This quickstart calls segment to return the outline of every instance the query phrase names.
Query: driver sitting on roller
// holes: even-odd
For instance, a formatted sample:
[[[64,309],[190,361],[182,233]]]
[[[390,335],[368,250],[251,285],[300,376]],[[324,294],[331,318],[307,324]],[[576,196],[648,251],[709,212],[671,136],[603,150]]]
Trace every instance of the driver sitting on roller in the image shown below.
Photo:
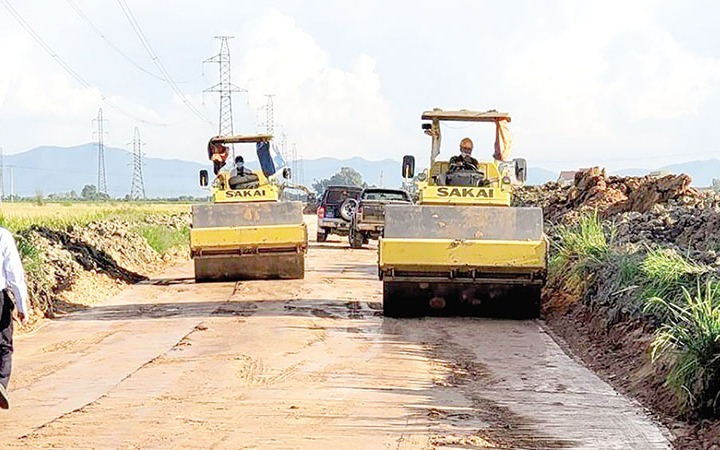
[[[235,166],[231,172],[231,176],[228,181],[231,189],[251,189],[259,187],[259,179],[257,175],[250,170],[244,167],[244,158],[238,155],[235,159]]]
[[[473,148],[473,143],[471,139],[465,136],[460,143],[460,155],[451,157],[449,161],[449,171],[452,172],[464,170],[468,170],[477,171],[479,166],[478,161],[474,158],[471,155]]]

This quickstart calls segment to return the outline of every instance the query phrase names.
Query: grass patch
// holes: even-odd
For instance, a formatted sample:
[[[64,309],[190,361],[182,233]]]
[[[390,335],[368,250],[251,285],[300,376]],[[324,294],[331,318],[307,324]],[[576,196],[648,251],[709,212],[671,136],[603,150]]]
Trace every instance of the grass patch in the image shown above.
[[[635,253],[631,253],[629,254],[616,254],[616,262],[618,269],[618,280],[622,286],[628,286],[633,285],[639,282],[642,273],[641,271],[642,257]]]
[[[703,288],[699,282],[694,292],[682,286],[682,302],[655,297],[648,300],[646,309],[663,310],[667,320],[656,332],[651,346],[653,362],[663,354],[669,353],[674,357],[675,361],[665,383],[675,390],[681,406],[686,409],[694,409],[704,416],[718,413],[718,404],[720,396],[720,284],[716,281],[707,280]]]
[[[644,287],[642,293],[643,299],[654,298],[662,298],[670,301],[681,300],[684,295],[684,290],[693,290],[700,275],[707,272],[707,268],[691,261],[671,249],[651,248],[640,265],[640,271],[642,275]]]
[[[560,285],[564,288],[577,294],[583,292],[591,282],[594,271],[607,260],[610,253],[610,239],[597,213],[581,216],[577,223],[568,226],[560,224],[555,230],[555,238],[552,242],[553,253],[550,259],[549,267],[551,284]],[[612,229],[610,233],[612,237]]]
[[[164,254],[173,249],[187,246],[189,241],[189,226],[184,226],[180,228],[175,228],[161,225],[147,224],[142,224],[139,228],[139,232],[153,249],[160,254]]]

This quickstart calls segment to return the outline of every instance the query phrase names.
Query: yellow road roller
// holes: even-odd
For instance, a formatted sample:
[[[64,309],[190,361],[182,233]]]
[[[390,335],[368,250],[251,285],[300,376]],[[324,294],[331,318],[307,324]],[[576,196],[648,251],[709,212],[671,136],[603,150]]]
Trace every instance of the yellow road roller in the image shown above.
[[[507,160],[512,142],[508,128],[510,114],[493,111],[480,112],[464,110],[450,111],[435,109],[422,114],[424,132],[432,138],[429,168],[415,175],[415,158],[409,155],[403,158],[402,172],[407,183],[414,184],[417,202],[411,205],[387,205],[384,235],[379,242],[379,276],[383,283],[383,301],[384,315],[390,317],[407,317],[431,315],[476,315],[517,318],[533,318],[540,315],[540,291],[546,280],[548,241],[543,230],[543,213],[539,207],[510,207],[513,188],[526,180],[527,166],[524,159]],[[444,160],[439,158],[441,150],[441,122],[492,122],[496,128],[495,154],[491,160],[479,161],[472,156],[472,139],[466,138],[460,142],[460,154]]]
[[[288,188],[304,188],[289,185],[290,169],[281,167],[281,159],[271,146],[272,135],[258,134],[213,137],[208,144],[208,156],[214,166],[214,177],[211,181],[207,170],[200,171],[200,185],[204,187],[210,186],[212,203],[193,206],[190,239],[191,254],[194,261],[196,281],[271,279],[296,279],[304,277],[304,264],[308,243],[307,229],[303,219],[303,203],[298,201],[282,201],[284,190]],[[260,170],[246,168],[242,154],[228,160],[230,146],[235,144],[254,144]]]

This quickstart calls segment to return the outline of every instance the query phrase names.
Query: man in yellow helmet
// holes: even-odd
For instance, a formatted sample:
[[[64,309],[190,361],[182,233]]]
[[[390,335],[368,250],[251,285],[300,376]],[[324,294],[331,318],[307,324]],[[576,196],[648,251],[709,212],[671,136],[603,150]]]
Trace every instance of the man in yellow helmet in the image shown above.
[[[479,164],[477,160],[471,156],[473,148],[473,143],[471,139],[465,136],[460,143],[460,155],[454,156],[450,158],[449,163],[450,164],[449,171],[453,172],[461,170],[471,170],[478,171]]]

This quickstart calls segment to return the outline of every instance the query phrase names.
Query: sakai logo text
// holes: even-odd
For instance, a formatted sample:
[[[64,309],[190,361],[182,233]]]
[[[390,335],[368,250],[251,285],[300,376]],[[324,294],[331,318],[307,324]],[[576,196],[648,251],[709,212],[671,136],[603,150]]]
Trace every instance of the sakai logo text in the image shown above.
[[[258,197],[264,197],[266,194],[266,190],[255,189],[253,190],[232,190],[226,191],[226,197],[231,198],[237,198]]]
[[[438,197],[452,197],[475,198],[489,198],[493,197],[493,189],[473,188],[460,188],[438,187]]]

